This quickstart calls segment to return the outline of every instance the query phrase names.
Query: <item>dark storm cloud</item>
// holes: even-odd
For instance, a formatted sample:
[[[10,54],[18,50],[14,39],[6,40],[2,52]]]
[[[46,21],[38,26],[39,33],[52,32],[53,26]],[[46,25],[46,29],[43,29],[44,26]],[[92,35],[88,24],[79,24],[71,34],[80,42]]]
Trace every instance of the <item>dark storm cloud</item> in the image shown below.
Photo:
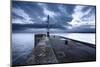
[[[37,4],[43,7],[40,7],[44,9],[43,12],[44,10],[44,14],[49,14],[50,14],[51,18],[51,24],[52,22],[55,23],[68,24],[65,22],[69,22],[73,19],[72,18],[71,14],[73,13],[73,8],[76,6],[72,5],[68,6],[63,4],[52,4],[48,3],[42,4],[43,3],[39,3]],[[47,13],[47,12],[48,12],[49,13]]]
[[[20,19],[24,19],[24,17],[18,15],[12,12],[13,15],[12,16],[13,19],[19,18]]]
[[[95,33],[96,31],[96,29],[92,26],[94,25],[82,25],[77,27],[76,27],[70,30],[69,32],[75,32],[78,33],[76,32],[81,33]]]
[[[39,19],[40,21],[39,17],[41,16],[45,16],[44,15],[42,11],[44,10],[39,6],[38,7],[37,3],[29,3],[25,2],[13,1],[13,5],[12,3],[13,7],[13,8],[18,9],[20,8],[22,10],[28,15],[29,15],[29,16],[33,22],[34,24],[34,22],[38,22]]]
[[[84,28],[87,23],[88,28],[88,29],[92,28],[95,28],[95,6],[87,6],[81,5],[65,4],[60,4],[56,3],[56,4],[54,3],[50,4],[52,3],[47,3],[31,2],[16,1],[12,1],[12,23],[14,24],[18,23],[20,27],[20,24],[24,24],[27,24],[27,27],[22,25],[23,26],[18,29],[22,29],[22,27],[24,28],[26,27],[27,28],[33,28],[31,27],[36,28],[46,28],[47,15],[51,16],[50,17],[49,21],[51,25],[51,28],[66,29],[66,30],[69,29],[69,28],[75,30],[72,28],[78,29],[82,29],[80,30],[86,29],[87,29],[87,28]],[[17,27],[14,25],[16,28],[17,30],[18,24]],[[31,25],[32,24],[34,25]],[[42,26],[39,26],[40,25]],[[91,26],[93,27],[90,27]]]
[[[85,6],[79,5],[75,7],[74,10],[73,15],[72,13],[73,20],[69,23],[73,26],[71,27],[78,27],[76,26],[80,27],[84,27],[84,25],[92,25],[95,29],[95,6]]]
[[[47,16],[46,12],[48,12],[48,15],[50,13],[51,18],[50,16],[51,20],[50,18],[51,22],[52,23],[64,23],[68,22],[72,20],[71,13],[69,12],[73,11],[73,9],[71,10],[69,6],[69,9],[64,8],[67,6],[62,5],[64,6],[62,6],[58,4],[52,4],[46,3],[48,4],[43,3],[42,5],[39,5],[39,3],[33,3],[23,2],[13,1],[13,5],[12,3],[13,7],[14,8],[18,9],[21,8],[19,9],[24,10],[24,12],[28,14],[30,17],[31,19],[32,17],[32,21],[35,22],[40,23],[40,20],[42,22],[43,17],[46,17]],[[61,8],[63,9],[59,9],[59,7]]]

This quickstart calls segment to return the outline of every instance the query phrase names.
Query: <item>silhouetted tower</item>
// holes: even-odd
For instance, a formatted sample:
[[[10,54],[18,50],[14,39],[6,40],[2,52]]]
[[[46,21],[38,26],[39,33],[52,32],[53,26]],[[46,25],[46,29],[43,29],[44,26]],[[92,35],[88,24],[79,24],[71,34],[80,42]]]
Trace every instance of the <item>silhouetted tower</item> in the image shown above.
[[[51,36],[49,34],[49,14],[47,17],[47,37]]]

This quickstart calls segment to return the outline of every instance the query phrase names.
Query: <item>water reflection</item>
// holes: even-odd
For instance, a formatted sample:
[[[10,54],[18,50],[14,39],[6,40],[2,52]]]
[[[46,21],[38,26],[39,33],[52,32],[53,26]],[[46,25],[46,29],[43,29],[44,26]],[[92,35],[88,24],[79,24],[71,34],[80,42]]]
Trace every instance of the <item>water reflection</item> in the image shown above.
[[[13,33],[12,36],[12,57],[13,61],[12,59],[14,65],[15,64],[19,64],[17,63],[22,64],[24,64],[26,59],[27,59],[27,58],[29,54],[30,52],[31,54],[31,52],[34,47],[34,34],[30,33]]]

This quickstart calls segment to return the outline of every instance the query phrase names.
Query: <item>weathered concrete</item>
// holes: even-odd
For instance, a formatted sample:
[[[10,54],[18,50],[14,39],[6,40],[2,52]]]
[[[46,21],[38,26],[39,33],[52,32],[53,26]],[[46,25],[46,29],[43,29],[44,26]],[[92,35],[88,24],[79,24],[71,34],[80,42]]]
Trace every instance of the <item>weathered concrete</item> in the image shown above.
[[[96,59],[96,49],[89,46],[87,46],[88,44],[88,42],[86,46],[85,44],[87,43],[83,44],[85,43],[82,43],[65,38],[67,39],[65,39],[59,36],[50,36],[50,37],[49,39],[44,36],[42,37],[41,35],[40,40],[38,36],[36,39],[40,42],[37,43],[35,49],[34,47],[33,55],[35,56],[31,56],[28,61],[28,63],[33,64],[44,64],[59,63],[72,62],[76,62],[91,61],[95,61]]]
[[[96,59],[96,48],[94,48],[87,45],[89,44],[86,45],[72,40],[68,39],[66,39],[67,43],[67,45],[62,39],[61,41],[61,37],[57,36],[51,36],[50,38],[50,42],[53,49],[55,53],[55,55],[56,55],[59,62],[59,63],[70,62],[78,62],[91,61],[95,61]]]
[[[32,52],[27,60],[25,65],[30,65],[45,64],[49,64],[62,63],[77,62],[82,62],[91,61],[95,61],[96,59],[96,47],[94,47],[88,46],[88,43],[83,43],[73,40],[66,38],[65,38],[58,36],[51,36],[48,38],[44,35],[39,35],[38,37],[38,34],[35,38],[35,46],[33,50],[32,51]]]
[[[50,47],[49,39],[45,37],[41,38],[41,39],[37,44],[34,49],[33,54],[28,60],[27,63],[30,64],[45,64],[54,63],[58,63],[58,61],[55,55],[51,46]]]

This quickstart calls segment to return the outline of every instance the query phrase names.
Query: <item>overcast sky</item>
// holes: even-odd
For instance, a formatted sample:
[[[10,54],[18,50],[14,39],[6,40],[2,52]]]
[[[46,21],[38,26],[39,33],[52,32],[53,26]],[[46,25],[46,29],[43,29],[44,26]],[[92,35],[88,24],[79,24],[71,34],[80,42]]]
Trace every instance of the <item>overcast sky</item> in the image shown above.
[[[47,20],[47,15],[51,16],[50,17],[49,21],[51,25],[52,24],[58,24],[66,28],[67,29],[81,29],[79,28],[84,29],[95,29],[95,8],[97,7],[93,6],[81,5],[63,4],[59,4],[55,3],[57,4],[51,3],[53,4],[48,3],[44,3],[30,2],[29,2],[13,1],[12,4],[12,23],[15,24],[13,23],[20,24],[45,24]]]

